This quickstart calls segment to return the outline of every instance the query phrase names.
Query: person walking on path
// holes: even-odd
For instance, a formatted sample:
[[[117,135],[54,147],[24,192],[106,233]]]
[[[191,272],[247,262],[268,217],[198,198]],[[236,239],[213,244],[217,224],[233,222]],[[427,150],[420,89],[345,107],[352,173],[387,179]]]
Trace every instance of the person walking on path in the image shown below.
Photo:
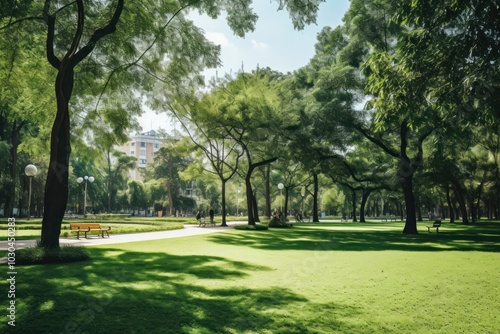
[[[214,212],[213,208],[210,208],[209,212],[210,222],[213,226],[214,224]]]

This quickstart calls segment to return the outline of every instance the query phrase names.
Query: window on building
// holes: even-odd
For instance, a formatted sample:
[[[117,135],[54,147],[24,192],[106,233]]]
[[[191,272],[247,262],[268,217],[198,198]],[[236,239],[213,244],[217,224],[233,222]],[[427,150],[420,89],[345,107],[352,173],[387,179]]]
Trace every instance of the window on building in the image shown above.
[[[131,142],[130,145],[132,147],[136,146],[135,145],[135,142]]]
[[[141,147],[140,151],[140,155],[141,157],[145,157],[146,155],[146,149],[142,149]]]
[[[135,155],[135,151],[133,150],[131,150],[130,153],[130,155]]]
[[[146,147],[146,142],[140,142],[140,147]]]
[[[154,146],[155,149],[159,148],[159,144],[157,143],[155,143]]]

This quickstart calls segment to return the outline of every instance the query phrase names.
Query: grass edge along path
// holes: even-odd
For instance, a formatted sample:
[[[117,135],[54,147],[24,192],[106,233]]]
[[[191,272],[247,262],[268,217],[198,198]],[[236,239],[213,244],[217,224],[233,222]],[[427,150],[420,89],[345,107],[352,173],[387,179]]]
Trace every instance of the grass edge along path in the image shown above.
[[[271,229],[267,231],[230,231],[219,234],[94,247],[89,248],[93,260],[74,264],[19,267],[16,283],[16,328],[0,323],[0,332],[7,333],[335,333],[498,333],[500,301],[499,237],[500,233],[498,224],[470,227],[446,225],[442,232],[408,237],[401,234],[402,224],[356,226],[347,224],[306,224],[288,229]]]

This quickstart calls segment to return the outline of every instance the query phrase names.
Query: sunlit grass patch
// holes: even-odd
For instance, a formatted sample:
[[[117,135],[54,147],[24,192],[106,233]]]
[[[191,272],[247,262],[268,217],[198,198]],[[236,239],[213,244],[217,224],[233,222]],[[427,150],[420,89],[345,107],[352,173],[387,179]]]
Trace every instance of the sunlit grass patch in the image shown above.
[[[19,274],[17,319],[16,330],[20,333],[39,332],[40,328],[53,333],[65,332],[67,327],[83,333],[391,333],[496,333],[500,319],[497,311],[500,307],[500,268],[499,228],[477,226],[467,227],[448,225],[443,233],[423,233],[413,236],[402,235],[402,224],[387,224],[385,229],[372,229],[361,226],[358,230],[333,223],[329,225],[296,226],[292,229],[277,229],[253,233],[237,230],[208,235],[88,248],[93,260],[87,262],[44,266],[24,266]],[[0,332],[7,328],[5,324],[0,324]]]

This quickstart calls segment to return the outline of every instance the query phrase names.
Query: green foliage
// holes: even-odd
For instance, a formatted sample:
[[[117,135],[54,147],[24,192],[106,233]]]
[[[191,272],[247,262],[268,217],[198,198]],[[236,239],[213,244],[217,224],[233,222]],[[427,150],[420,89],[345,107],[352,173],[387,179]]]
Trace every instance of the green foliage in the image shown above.
[[[128,197],[129,205],[133,208],[138,210],[146,208],[148,205],[148,199],[142,183],[135,181],[131,181],[128,185]]]
[[[269,227],[278,228],[286,228],[293,227],[293,224],[290,224],[283,221],[284,219],[283,217],[280,221],[279,217],[273,216],[269,222],[268,225]]]
[[[498,222],[468,227],[448,223],[439,234],[426,232],[418,236],[401,238],[401,223],[351,224],[330,223],[306,224],[289,229],[271,229],[265,232],[231,231],[200,236],[102,246],[89,248],[91,261],[58,265],[24,266],[16,284],[16,332],[27,333],[64,331],[68,323],[89,333],[114,332],[154,333],[165,328],[172,332],[231,333],[253,332],[258,333],[416,333],[495,333],[497,327],[499,295],[495,293],[498,282]],[[84,315],[93,315],[93,321],[75,316],[80,304]],[[11,332],[12,327],[4,320],[0,325],[0,333]],[[131,313],[143,321],[126,322]]]
[[[75,246],[63,246],[58,249],[48,249],[41,247],[30,247],[16,250],[16,265],[50,264],[62,263],[66,263],[90,260],[90,254],[85,247]]]
[[[103,213],[101,214],[97,214],[95,215],[96,219],[101,220],[99,219],[106,220],[110,220],[108,219],[115,220],[131,217],[130,216],[130,214],[120,214],[114,213],[116,214],[110,213]]]
[[[268,226],[263,224],[247,225],[249,224],[239,224],[234,227],[237,230],[242,230],[259,231],[268,230]]]

